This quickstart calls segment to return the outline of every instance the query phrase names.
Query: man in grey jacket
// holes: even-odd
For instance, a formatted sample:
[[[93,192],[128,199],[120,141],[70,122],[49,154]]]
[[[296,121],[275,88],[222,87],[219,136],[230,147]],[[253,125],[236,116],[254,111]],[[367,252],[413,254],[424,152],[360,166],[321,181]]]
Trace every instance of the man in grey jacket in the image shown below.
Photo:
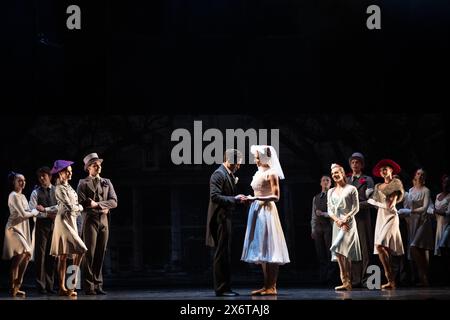
[[[374,229],[372,228],[371,215],[371,206],[367,201],[374,189],[374,182],[372,177],[364,174],[363,171],[365,164],[365,160],[364,155],[358,152],[354,152],[349,159],[349,165],[352,171],[352,172],[348,177],[348,183],[356,187],[358,191],[359,203],[359,211],[355,218],[361,247],[362,261],[357,261],[352,263],[352,283],[353,287],[367,287],[367,278],[368,280],[367,267],[369,266],[374,248]]]
[[[84,290],[87,295],[106,294],[103,288],[102,268],[106,250],[109,233],[109,228],[108,215],[111,209],[117,208],[117,197],[113,186],[110,180],[100,177],[103,159],[100,159],[96,153],[90,153],[84,159],[84,169],[90,174],[86,178],[80,179],[77,190],[79,202],[85,209],[83,212],[83,239],[88,250],[86,253],[83,265],[84,285]]]

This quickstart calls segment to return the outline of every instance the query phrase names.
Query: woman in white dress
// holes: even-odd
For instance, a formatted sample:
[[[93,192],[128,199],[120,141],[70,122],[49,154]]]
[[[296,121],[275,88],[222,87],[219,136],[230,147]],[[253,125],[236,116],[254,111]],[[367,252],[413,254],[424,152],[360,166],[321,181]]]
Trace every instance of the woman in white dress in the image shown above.
[[[55,192],[58,208],[58,212],[55,220],[51,246],[50,254],[58,257],[59,265],[59,295],[66,296],[76,296],[77,294],[75,290],[77,277],[75,277],[74,282],[67,288],[65,281],[66,269],[66,260],[69,254],[72,256],[75,271],[78,272],[81,261],[87,249],[84,243],[78,234],[77,225],[77,218],[81,213],[83,208],[78,202],[78,197],[76,191],[72,188],[68,182],[72,176],[72,161],[56,160],[50,174],[58,174]]]
[[[435,214],[437,225],[436,225],[435,248],[434,254],[437,256],[442,256],[442,248],[445,248],[445,245],[441,245],[441,242],[445,244],[444,234],[445,236],[444,230],[445,231],[450,222],[450,180],[448,176],[444,175],[441,179],[442,192],[437,195],[435,201],[433,213]]]
[[[439,276],[440,283],[444,285],[449,284],[450,276],[449,270],[450,270],[450,222],[450,179],[448,175],[442,175],[441,182],[442,191],[436,196],[435,205],[428,209],[435,215],[436,221],[435,247],[434,254],[439,257],[438,261],[442,271],[440,278]]]
[[[396,289],[395,276],[392,271],[392,267],[390,263],[390,255],[399,256],[404,254],[404,250],[400,230],[400,223],[396,207],[397,203],[403,200],[404,192],[403,183],[392,175],[397,175],[401,170],[400,166],[392,160],[388,159],[383,159],[377,163],[372,172],[374,176],[383,178],[385,183],[378,183],[375,187],[372,196],[367,202],[378,208],[375,231],[374,254],[378,254],[380,260],[384,268],[386,277],[388,282],[380,287],[383,289]]]
[[[331,174],[336,186],[328,190],[327,197],[328,214],[335,223],[333,225],[333,232],[332,245],[330,249],[332,254],[332,261],[337,261],[340,269],[340,274],[342,285],[335,287],[335,290],[352,290],[351,273],[351,265],[352,261],[362,261],[362,256],[357,227],[354,216],[359,210],[359,202],[358,191],[353,185],[347,184],[345,174],[343,167],[337,164],[332,164],[331,169]]]
[[[413,186],[405,196],[404,203],[404,208],[399,210],[399,213],[405,214],[408,230],[409,244],[409,248],[412,259],[417,267],[419,281],[418,286],[429,286],[428,275],[428,257],[427,250],[431,251],[434,247],[434,243],[432,225],[431,216],[433,215],[428,213],[428,209],[430,202],[430,190],[425,186],[426,172],[422,169],[417,169],[413,179]]]
[[[284,179],[284,175],[279,162],[276,151],[272,146],[261,146],[251,146],[251,152],[254,156],[258,170],[253,177],[251,184],[255,196],[248,196],[250,201],[254,201],[250,206],[246,231],[241,260],[250,263],[261,264],[264,277],[264,284],[261,289],[253,291],[251,295],[277,295],[276,285],[279,271],[279,266],[290,262],[288,251],[284,235],[275,203],[279,200],[280,196],[279,179]]]
[[[28,263],[31,258],[33,250],[32,239],[30,229],[29,219],[38,215],[39,213],[36,209],[30,210],[27,199],[22,193],[25,187],[26,182],[25,178],[22,174],[11,172],[8,177],[10,184],[13,189],[8,198],[8,204],[10,215],[5,230],[3,253],[3,259],[7,260],[11,260],[10,278],[11,284],[11,294],[13,297],[18,296],[25,296],[25,292],[20,289]]]

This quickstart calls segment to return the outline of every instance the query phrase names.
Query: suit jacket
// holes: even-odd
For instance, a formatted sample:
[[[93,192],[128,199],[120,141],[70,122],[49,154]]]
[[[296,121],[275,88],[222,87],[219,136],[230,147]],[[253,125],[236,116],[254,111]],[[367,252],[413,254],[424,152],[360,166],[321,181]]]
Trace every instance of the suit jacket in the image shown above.
[[[115,192],[114,188],[110,180],[104,178],[100,178],[100,183],[102,194],[102,200],[97,201],[99,205],[100,209],[96,209],[88,208],[90,204],[90,199],[94,200],[96,191],[93,181],[92,177],[88,177],[80,180],[77,189],[78,199],[79,197],[79,202],[85,209],[86,213],[99,213],[103,209],[112,209],[117,207],[117,196]]]
[[[231,217],[232,212],[234,209],[237,201],[234,197],[236,194],[236,188],[235,183],[232,178],[228,173],[227,169],[226,169],[223,164],[211,175],[210,182],[210,197],[208,211],[206,230],[206,246],[216,247],[217,243],[217,226],[216,222],[218,216],[224,219]]]
[[[365,191],[368,189],[374,189],[374,182],[372,178],[371,177],[364,174],[360,174],[362,175],[358,178],[353,180],[351,175],[350,177],[349,175],[349,183],[357,188],[360,206],[360,210],[363,209],[367,209],[373,207],[367,202],[368,198]],[[361,216],[360,214],[359,217]]]

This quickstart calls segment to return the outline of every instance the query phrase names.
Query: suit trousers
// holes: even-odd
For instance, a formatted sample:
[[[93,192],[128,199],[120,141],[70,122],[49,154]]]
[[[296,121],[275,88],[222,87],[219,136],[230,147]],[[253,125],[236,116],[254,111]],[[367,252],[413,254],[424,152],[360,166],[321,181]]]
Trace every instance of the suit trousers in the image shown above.
[[[53,290],[54,280],[55,276],[56,262],[56,258],[50,255],[50,250],[52,239],[54,221],[50,218],[39,218],[36,220],[35,235],[35,247],[34,256],[36,272],[36,282],[38,290]]]
[[[372,253],[374,249],[373,238],[373,232],[371,220],[370,209],[360,209],[360,211],[355,215],[355,219],[357,223],[357,229],[361,247],[362,261],[352,261],[352,283],[354,287],[362,286],[366,286],[368,275],[366,272],[372,257]]]
[[[214,280],[214,288],[216,293],[219,293],[232,290],[231,289],[231,219],[227,217],[223,217],[222,215],[217,215],[216,220],[216,230],[215,234],[216,238],[216,246],[214,256],[213,266]]]
[[[93,213],[88,211],[84,218],[83,227],[83,240],[88,249],[83,260],[84,291],[89,291],[94,290],[103,286],[103,281],[102,270],[109,234],[109,229],[108,214],[103,214]]]
[[[332,281],[333,274],[331,258],[331,253],[330,249],[332,242],[332,226],[329,222],[327,225],[320,225],[316,226],[315,238],[314,241],[315,245],[316,253],[319,263],[319,278],[320,282]]]

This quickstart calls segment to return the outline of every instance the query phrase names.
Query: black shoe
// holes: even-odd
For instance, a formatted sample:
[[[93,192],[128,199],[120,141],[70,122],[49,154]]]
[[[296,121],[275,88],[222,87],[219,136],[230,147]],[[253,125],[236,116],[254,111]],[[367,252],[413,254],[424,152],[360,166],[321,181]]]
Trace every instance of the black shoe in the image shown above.
[[[224,292],[216,292],[216,296],[220,296],[229,297],[239,296],[239,294],[235,292],[231,291],[226,291]]]
[[[45,289],[42,289],[42,288],[38,290],[40,294],[46,294],[49,292]]]
[[[46,289],[47,293],[52,294],[57,294],[57,291],[56,291],[52,289],[47,289],[47,291]]]
[[[95,288],[95,292],[99,295],[105,295],[108,293],[101,288],[97,288],[96,290]]]
[[[97,292],[94,290],[87,290],[86,292],[85,290],[85,295],[97,295]]]

